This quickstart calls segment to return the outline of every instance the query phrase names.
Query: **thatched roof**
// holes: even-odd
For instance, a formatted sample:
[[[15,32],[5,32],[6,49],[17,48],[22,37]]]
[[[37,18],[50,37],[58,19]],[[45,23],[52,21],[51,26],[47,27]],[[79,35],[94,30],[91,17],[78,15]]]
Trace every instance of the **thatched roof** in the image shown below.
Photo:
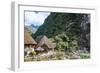
[[[38,43],[36,47],[40,47],[44,45],[45,45],[49,48],[55,48],[56,45],[54,45],[56,44],[51,42],[51,40],[50,42],[46,36],[39,36],[39,38],[38,36],[36,40]]]
[[[24,30],[24,44],[38,44],[36,42],[28,32],[27,30]]]

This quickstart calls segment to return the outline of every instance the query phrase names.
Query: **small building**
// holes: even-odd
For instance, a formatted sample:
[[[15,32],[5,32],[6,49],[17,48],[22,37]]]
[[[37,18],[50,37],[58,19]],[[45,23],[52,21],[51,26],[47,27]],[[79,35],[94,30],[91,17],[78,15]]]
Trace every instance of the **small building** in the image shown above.
[[[36,48],[38,49],[39,47],[39,50],[41,46],[42,50],[44,49],[44,51],[48,51],[54,49],[56,46],[56,44],[51,42],[45,35],[43,36],[38,36],[36,40],[38,44],[37,44]]]
[[[24,52],[29,53],[35,50],[33,49],[36,47],[37,43],[36,42],[28,32],[27,30],[24,30]]]

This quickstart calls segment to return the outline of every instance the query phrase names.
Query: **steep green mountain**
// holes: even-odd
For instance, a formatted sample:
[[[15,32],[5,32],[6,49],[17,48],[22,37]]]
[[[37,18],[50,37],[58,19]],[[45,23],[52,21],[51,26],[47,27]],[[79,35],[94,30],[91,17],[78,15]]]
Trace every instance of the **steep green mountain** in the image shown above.
[[[77,14],[67,13],[68,14],[62,13],[51,13],[50,17],[49,15],[48,17],[45,21],[43,25],[44,26],[41,26],[35,34],[36,36],[41,35],[45,35],[49,37],[52,37],[62,33],[63,32],[65,32],[70,31],[69,27],[70,28],[74,28],[72,29],[71,30],[70,34],[71,32],[73,35],[76,34],[80,33],[80,28],[78,27],[81,27],[77,25],[80,25],[79,22],[80,24],[79,20],[82,20],[77,17],[80,16],[81,18],[82,15],[81,14]],[[77,30],[75,29],[78,28]],[[73,32],[74,30],[74,33]]]
[[[38,36],[42,35],[46,35],[49,38],[53,40],[53,43],[54,41],[57,45],[57,47],[63,50],[65,50],[61,48],[73,48],[71,49],[76,48],[76,49],[79,48],[84,47],[88,49],[90,52],[89,48],[90,50],[90,16],[89,14],[85,14],[71,13],[56,13],[52,12],[45,20],[43,25],[39,27],[35,34],[31,36],[33,36],[35,38]]]

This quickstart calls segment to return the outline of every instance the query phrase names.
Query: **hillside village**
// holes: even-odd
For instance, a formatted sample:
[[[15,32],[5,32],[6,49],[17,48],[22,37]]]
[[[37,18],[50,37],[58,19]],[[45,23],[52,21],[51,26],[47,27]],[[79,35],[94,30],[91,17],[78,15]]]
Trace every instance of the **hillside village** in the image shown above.
[[[47,37],[45,35],[37,37],[36,41],[34,40],[28,32],[26,29],[24,32],[24,49],[25,47],[24,53],[25,57],[31,56],[32,57],[36,56],[37,55],[39,57],[42,57],[44,54],[44,57],[49,56],[54,54],[54,52],[53,51],[56,46],[56,44],[51,42],[52,41],[49,41]],[[39,55],[40,55],[41,56],[39,56]]]
[[[86,14],[70,13],[60,13],[52,12],[45,20],[43,24],[42,25],[38,27],[33,29],[33,24],[27,27],[26,25],[24,28],[24,60],[25,62],[34,61],[44,61],[55,60],[59,60],[76,59],[90,59],[90,55],[91,51],[90,46],[90,14]]]

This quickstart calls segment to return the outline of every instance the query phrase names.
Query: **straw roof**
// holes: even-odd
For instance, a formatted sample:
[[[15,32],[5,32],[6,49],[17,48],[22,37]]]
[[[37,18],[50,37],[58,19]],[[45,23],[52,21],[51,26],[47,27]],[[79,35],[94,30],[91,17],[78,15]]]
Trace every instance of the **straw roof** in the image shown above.
[[[38,44],[36,42],[28,32],[27,30],[24,30],[24,44]]]
[[[40,37],[36,37],[38,38],[36,39],[38,43],[36,47],[40,47],[44,45],[45,45],[49,48],[55,48],[55,43],[52,43],[51,40],[50,42],[46,36],[38,36]]]

